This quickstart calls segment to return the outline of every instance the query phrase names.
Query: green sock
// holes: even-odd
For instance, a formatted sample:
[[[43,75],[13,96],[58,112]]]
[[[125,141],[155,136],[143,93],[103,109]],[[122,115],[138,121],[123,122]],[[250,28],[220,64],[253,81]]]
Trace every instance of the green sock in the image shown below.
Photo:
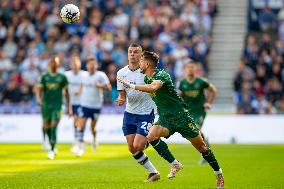
[[[96,131],[92,131],[92,133],[95,140],[96,137]]]
[[[51,150],[53,151],[55,147],[56,143],[56,139],[57,135],[56,137],[57,131],[57,127],[56,126],[52,126],[50,129],[50,140]]]
[[[205,159],[214,170],[215,171],[219,171],[220,169],[220,167],[211,149],[208,147],[209,148],[205,151],[207,152],[202,153],[203,158]]]
[[[44,127],[42,127],[43,138],[44,142],[46,140],[48,136],[47,131],[48,129]],[[46,136],[47,136],[47,137],[46,138]]]
[[[156,139],[158,140],[151,141],[150,143],[153,147],[158,153],[160,156],[170,163],[172,163],[175,159],[174,157],[168,148],[167,144],[163,141],[160,139]]]
[[[50,141],[51,129],[50,127],[45,129],[47,130],[45,131],[47,136],[48,136],[49,141]]]

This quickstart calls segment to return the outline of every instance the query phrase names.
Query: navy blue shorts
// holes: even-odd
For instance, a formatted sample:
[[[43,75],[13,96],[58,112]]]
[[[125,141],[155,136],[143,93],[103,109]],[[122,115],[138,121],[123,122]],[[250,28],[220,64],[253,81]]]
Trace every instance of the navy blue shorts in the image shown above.
[[[101,110],[99,109],[94,109],[81,106],[80,106],[78,110],[78,113],[79,117],[87,119],[90,118],[93,120],[97,120],[99,116]]]
[[[72,105],[72,107],[73,115],[79,116],[78,115],[78,110],[80,106],[81,105]]]
[[[144,136],[147,136],[148,133],[150,128],[151,127],[154,120],[154,111],[153,111],[148,115],[141,115],[133,114],[126,112],[124,113],[123,124],[122,131],[123,129],[124,136],[131,134],[140,134]]]

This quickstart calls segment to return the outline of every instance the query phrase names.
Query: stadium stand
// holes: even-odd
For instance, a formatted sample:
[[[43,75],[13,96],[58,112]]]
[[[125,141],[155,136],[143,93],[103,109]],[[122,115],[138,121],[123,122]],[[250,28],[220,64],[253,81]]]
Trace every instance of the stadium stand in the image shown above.
[[[282,114],[284,113],[284,66],[283,62],[284,54],[284,34],[283,30],[284,24],[284,10],[283,1],[269,0],[264,1],[258,0],[249,0],[248,33],[245,43],[242,57],[238,66],[234,81],[235,99],[237,107],[237,113],[242,114],[273,114],[277,113]]]
[[[60,20],[59,12],[65,1],[54,0],[50,1],[28,0],[1,0],[0,5],[0,92],[1,111],[5,113],[11,110],[18,112],[38,111],[34,98],[33,87],[41,74],[47,70],[48,60],[52,54],[59,54],[62,64],[61,71],[69,69],[70,56],[74,54],[79,54],[83,62],[83,66],[85,70],[85,60],[87,56],[92,55],[98,58],[101,70],[105,71],[109,77],[113,88],[112,92],[106,96],[105,104],[111,104],[117,96],[116,87],[116,71],[125,65],[127,60],[127,45],[131,42],[140,42],[145,49],[158,51],[161,57],[160,66],[170,72],[174,80],[178,80],[182,75],[182,70],[185,58],[191,58],[199,62],[202,75],[207,73],[207,56],[210,49],[212,24],[212,20],[217,10],[216,0],[188,0],[180,1],[158,0],[152,1],[142,0],[137,3],[133,0],[111,0],[107,1],[99,0],[94,1],[82,0],[79,5],[81,14],[80,20],[76,23],[69,25],[65,24]]]

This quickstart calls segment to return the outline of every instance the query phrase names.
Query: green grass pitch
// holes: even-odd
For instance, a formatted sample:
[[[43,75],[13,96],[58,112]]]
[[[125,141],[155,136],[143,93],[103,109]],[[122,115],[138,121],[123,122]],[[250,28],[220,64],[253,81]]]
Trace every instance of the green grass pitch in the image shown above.
[[[195,188],[215,188],[215,177],[209,165],[198,166],[199,155],[191,145],[169,145],[171,150],[178,160],[183,163],[184,168],[177,176],[174,180],[168,180],[166,176],[169,170],[169,164],[158,156],[158,155],[150,146],[146,151],[151,160],[161,174],[161,180],[154,183],[144,183],[143,180],[147,177],[147,173],[131,156],[127,150],[127,144],[108,145],[104,144],[100,145],[96,153],[92,152],[89,146],[85,156],[79,158],[75,157],[69,150],[71,145],[61,144],[58,145],[59,153],[55,160],[48,160],[45,152],[41,150],[41,146],[37,144],[0,144],[0,189],[16,188],[39,189],[44,188],[73,189],[78,188],[97,189],[128,189],[132,188],[139,189],[143,188],[158,189]],[[225,177],[225,182],[226,188],[238,188],[243,189],[254,188],[269,188],[273,189],[284,188],[284,145],[211,145],[222,167]]]

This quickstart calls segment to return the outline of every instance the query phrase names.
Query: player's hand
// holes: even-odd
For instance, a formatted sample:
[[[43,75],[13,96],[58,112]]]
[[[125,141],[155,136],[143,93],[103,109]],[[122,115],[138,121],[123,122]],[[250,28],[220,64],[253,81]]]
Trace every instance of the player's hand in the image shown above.
[[[38,99],[36,100],[38,105],[41,107],[42,105],[42,100],[40,99]]]
[[[121,106],[125,104],[126,103],[126,99],[122,98],[117,98],[116,100],[116,104],[117,106]]]
[[[94,85],[98,88],[99,88],[103,89],[104,87],[104,85],[100,82],[98,82]]]
[[[211,109],[212,108],[212,104],[208,103],[206,103],[202,106],[206,109]]]
[[[130,88],[130,85],[127,81],[120,78],[117,78],[118,81],[123,84],[125,88]]]

